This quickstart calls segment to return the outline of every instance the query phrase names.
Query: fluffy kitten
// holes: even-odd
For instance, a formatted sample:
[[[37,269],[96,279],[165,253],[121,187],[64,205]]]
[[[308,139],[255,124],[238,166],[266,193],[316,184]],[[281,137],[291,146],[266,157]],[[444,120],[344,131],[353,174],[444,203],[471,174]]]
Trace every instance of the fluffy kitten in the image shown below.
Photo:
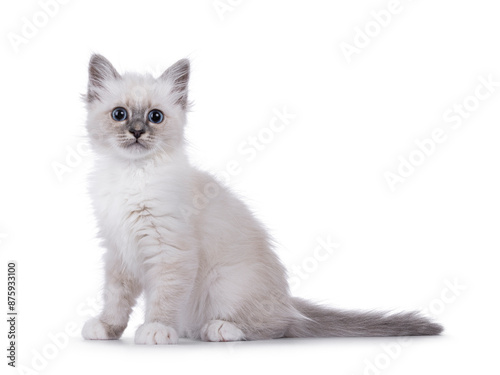
[[[288,337],[435,335],[442,331],[442,327],[415,313],[384,314],[333,310],[290,296],[284,268],[273,251],[267,233],[245,205],[211,176],[191,166],[186,155],[183,136],[188,106],[187,88],[190,70],[189,60],[184,59],[177,62],[156,79],[150,75],[119,74],[107,59],[99,55],[93,55],[90,61],[88,91],[86,97],[88,113],[87,129],[94,148],[99,157],[91,183],[91,194],[103,244],[107,250],[105,257],[105,299],[102,313],[85,324],[82,334],[85,339],[118,339],[124,330],[137,297],[144,292],[146,304],[145,321],[135,333],[136,344],[175,344],[179,336],[214,341],[251,340]]]

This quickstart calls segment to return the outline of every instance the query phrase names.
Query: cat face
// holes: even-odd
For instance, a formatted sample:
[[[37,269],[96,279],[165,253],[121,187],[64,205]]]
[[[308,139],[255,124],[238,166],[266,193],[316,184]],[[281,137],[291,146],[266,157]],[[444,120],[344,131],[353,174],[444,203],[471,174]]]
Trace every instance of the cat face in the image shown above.
[[[182,145],[188,104],[187,99],[187,88],[189,77],[189,61],[185,59],[179,61],[166,70],[161,76],[156,79],[150,75],[141,75],[128,73],[120,75],[106,58],[100,55],[92,55],[89,66],[89,80],[86,98],[88,112],[87,127],[92,143],[97,152],[112,155],[117,155],[131,159],[142,158],[159,153],[170,153]]]

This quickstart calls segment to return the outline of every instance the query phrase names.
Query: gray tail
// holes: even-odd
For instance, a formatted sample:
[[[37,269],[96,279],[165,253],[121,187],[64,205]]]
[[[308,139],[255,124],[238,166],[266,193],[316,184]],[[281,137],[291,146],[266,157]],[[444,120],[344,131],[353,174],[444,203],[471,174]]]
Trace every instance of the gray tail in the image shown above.
[[[439,335],[443,330],[442,326],[429,320],[416,312],[391,313],[373,312],[365,312],[337,310],[321,306],[299,298],[293,298],[292,301],[294,306],[305,318],[292,323],[289,327],[285,335],[287,337],[349,337],[362,336],[366,337],[385,336],[408,336]]]

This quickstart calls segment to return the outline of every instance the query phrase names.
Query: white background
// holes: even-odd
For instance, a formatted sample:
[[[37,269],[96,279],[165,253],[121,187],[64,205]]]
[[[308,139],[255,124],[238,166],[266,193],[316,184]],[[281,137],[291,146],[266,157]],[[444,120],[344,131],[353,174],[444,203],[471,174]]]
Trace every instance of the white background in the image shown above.
[[[377,31],[373,13],[388,9],[389,1],[219,1],[231,8],[220,15],[211,1],[70,1],[44,17],[39,1],[2,2],[0,13],[1,37],[1,189],[0,212],[1,284],[6,284],[7,260],[18,261],[18,366],[24,366],[22,373],[74,374],[103,373],[271,373],[393,374],[492,373],[497,371],[495,344],[499,332],[497,301],[500,209],[498,165],[499,157],[500,87],[492,88],[489,98],[472,99],[481,77],[500,82],[500,7],[492,0],[457,1],[401,0],[398,11]],[[194,103],[188,126],[189,151],[194,164],[218,174],[225,169],[228,162],[237,159],[242,169],[229,183],[244,198],[275,237],[279,256],[290,270],[299,268],[302,276],[294,294],[344,308],[424,309],[447,328],[442,337],[416,338],[404,346],[393,338],[275,340],[270,342],[204,343],[182,340],[177,347],[140,347],[133,344],[134,329],[142,322],[139,305],[122,340],[113,342],[84,342],[78,333],[85,320],[98,312],[99,291],[102,285],[102,249],[98,247],[86,187],[86,175],[92,164],[92,155],[85,154],[84,107],[79,95],[85,92],[88,60],[92,51],[104,54],[120,71],[135,70],[159,74],[180,57],[192,59],[191,98]],[[392,192],[383,174],[397,171],[400,156],[407,158],[417,147],[414,141],[429,138],[436,128],[444,129],[446,139]],[[284,109],[297,116],[249,161],[237,150],[240,144],[269,126],[275,111]],[[347,59],[340,46],[344,42],[353,45],[356,35],[367,26],[372,34],[369,43]],[[314,260],[317,239],[330,237],[340,245],[325,261]],[[457,130],[442,115],[465,102],[470,109]],[[25,23],[36,18],[38,32],[16,47],[10,40],[27,32]],[[2,323],[1,373],[6,369],[7,325]],[[55,165],[68,167],[60,179],[54,170]],[[54,346],[52,335],[59,337],[59,347]]]

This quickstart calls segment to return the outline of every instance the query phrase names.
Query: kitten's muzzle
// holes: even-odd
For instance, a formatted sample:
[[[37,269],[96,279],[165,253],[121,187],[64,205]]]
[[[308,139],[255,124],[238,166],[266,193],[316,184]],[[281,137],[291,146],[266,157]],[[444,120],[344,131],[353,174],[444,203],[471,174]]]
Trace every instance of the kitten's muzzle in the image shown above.
[[[129,125],[128,130],[131,134],[133,134],[136,139],[136,140],[140,138],[142,134],[144,134],[146,131],[147,125],[140,121],[134,121]]]
[[[144,134],[146,132],[144,128],[138,129],[130,128],[129,131],[132,135],[133,134],[136,139],[139,139],[143,133]]]

